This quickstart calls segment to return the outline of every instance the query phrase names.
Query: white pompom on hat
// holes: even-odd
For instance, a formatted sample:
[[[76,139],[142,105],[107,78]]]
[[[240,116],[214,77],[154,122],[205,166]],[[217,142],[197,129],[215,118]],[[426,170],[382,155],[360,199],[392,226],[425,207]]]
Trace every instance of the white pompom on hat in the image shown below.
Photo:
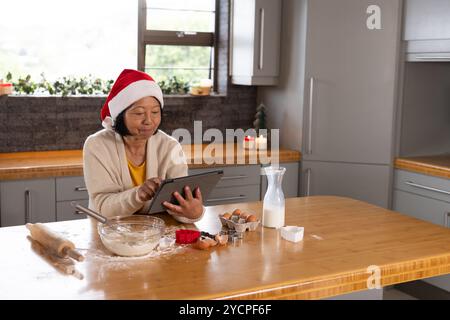
[[[129,69],[124,69],[115,82],[101,110],[101,116],[102,124],[104,128],[112,130],[117,116],[135,102],[145,97],[151,96],[156,98],[163,109],[163,96],[162,91],[158,84],[147,74],[140,71]]]

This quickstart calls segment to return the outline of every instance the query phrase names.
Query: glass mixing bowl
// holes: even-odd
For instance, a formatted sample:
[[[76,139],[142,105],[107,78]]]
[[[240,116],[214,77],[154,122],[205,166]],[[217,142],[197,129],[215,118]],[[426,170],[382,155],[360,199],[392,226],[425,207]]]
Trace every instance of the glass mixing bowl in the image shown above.
[[[108,223],[104,224],[98,223],[98,230],[102,243],[108,250],[117,255],[124,256],[141,256],[150,253],[158,244],[165,231],[165,224],[163,220],[156,217],[144,215],[132,215],[134,216],[108,218]]]

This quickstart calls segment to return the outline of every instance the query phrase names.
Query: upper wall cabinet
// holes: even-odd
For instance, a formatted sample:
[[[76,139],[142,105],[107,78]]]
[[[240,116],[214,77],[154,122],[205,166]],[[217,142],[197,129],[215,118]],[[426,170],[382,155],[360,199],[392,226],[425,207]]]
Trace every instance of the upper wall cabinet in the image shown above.
[[[450,0],[405,0],[404,21],[404,39],[406,43],[407,60],[421,62],[428,61],[433,62],[446,61],[450,61]]]
[[[231,69],[232,83],[240,85],[275,85],[278,83],[279,71],[280,49],[281,19],[281,0],[232,0],[231,27]]]

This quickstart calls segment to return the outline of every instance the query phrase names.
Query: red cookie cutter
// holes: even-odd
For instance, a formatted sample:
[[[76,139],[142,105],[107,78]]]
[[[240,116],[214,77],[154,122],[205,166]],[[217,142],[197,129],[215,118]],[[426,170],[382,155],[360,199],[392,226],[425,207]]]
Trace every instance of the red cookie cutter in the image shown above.
[[[196,242],[197,240],[201,235],[200,231],[190,230],[176,230],[176,243],[181,244],[191,244]]]

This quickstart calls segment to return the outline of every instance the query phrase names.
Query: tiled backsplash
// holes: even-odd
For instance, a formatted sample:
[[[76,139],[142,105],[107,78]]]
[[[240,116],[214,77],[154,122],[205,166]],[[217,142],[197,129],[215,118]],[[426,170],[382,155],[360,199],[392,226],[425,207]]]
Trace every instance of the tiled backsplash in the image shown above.
[[[101,129],[100,110],[107,97],[38,97],[16,96],[1,96],[0,101],[0,152],[37,151],[48,150],[81,149],[87,136]],[[250,87],[229,86],[226,96],[193,97],[189,96],[178,97],[174,96],[165,96],[165,105],[163,111],[163,123],[160,128],[169,134],[177,128],[185,128],[193,134],[194,121],[198,120],[203,122],[203,130],[210,128],[216,128],[225,133],[225,129],[232,129],[241,128],[245,130],[252,127],[252,123],[256,112],[256,88]]]

